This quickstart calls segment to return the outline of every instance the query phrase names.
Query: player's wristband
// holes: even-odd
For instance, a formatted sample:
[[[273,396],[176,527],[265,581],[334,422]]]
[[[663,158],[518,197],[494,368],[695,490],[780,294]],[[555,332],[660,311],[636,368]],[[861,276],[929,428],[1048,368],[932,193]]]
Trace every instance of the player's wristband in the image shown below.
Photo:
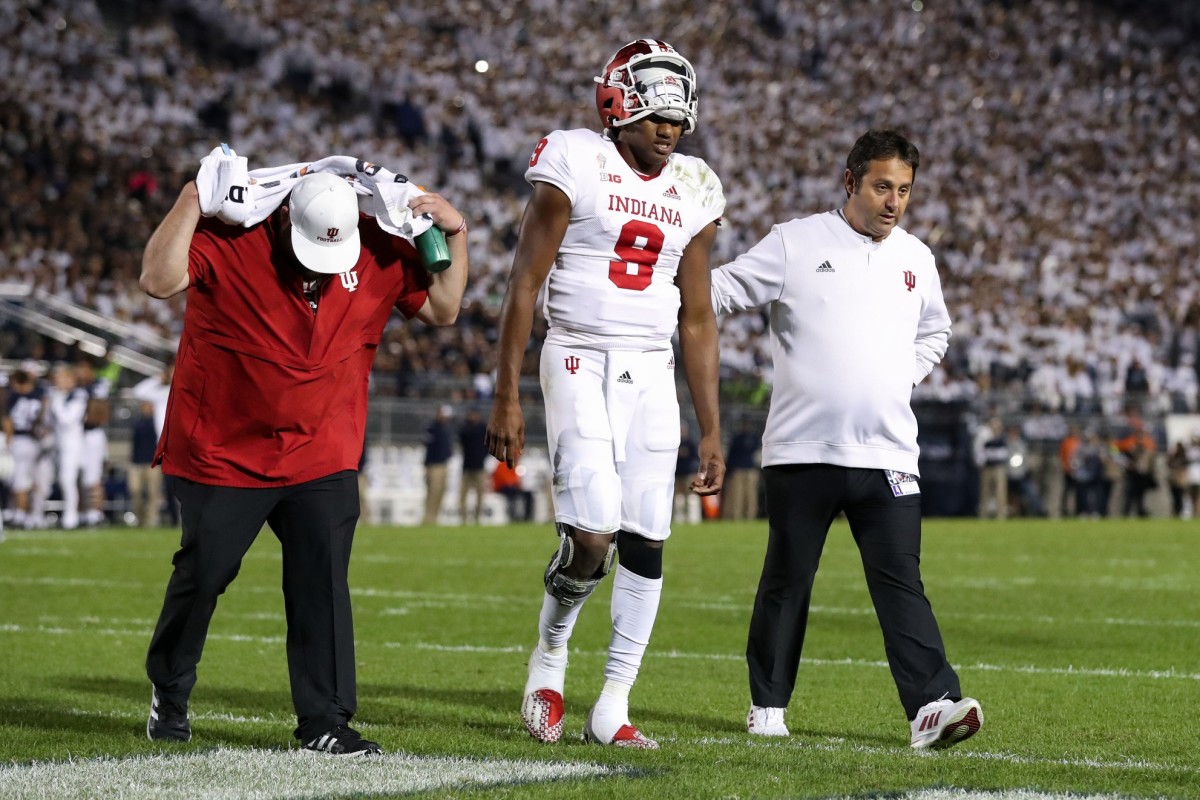
[[[456,236],[462,233],[466,230],[467,226],[467,222],[464,214],[461,223],[458,228],[451,232],[446,232],[444,235],[448,238]]]

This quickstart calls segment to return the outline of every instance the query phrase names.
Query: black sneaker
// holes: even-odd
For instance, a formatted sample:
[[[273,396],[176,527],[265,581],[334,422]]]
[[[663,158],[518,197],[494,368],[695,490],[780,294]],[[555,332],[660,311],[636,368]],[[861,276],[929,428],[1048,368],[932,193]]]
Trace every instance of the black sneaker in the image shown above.
[[[384,752],[378,743],[369,740],[363,739],[357,731],[345,724],[342,724],[304,744],[303,749],[315,752],[320,752],[343,756],[365,756],[380,755]]]
[[[158,694],[157,689],[152,687],[152,697],[151,706],[146,728],[148,738],[153,741],[189,741],[191,737],[191,731],[187,713],[186,706],[182,709],[161,699]]]

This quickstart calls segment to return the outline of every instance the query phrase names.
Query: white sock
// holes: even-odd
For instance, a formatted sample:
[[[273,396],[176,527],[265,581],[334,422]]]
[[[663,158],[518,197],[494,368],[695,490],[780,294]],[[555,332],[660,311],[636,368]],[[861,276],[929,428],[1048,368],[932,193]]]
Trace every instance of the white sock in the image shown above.
[[[607,680],[598,699],[589,714],[588,726],[592,734],[600,741],[606,743],[611,742],[622,726],[629,724],[628,697],[631,686],[614,680]]]
[[[554,656],[560,652],[564,653],[584,602],[579,600],[573,605],[564,605],[547,592],[543,596],[543,604],[539,617],[539,635],[544,652]]]
[[[597,701],[596,706],[598,710],[603,710],[606,715],[611,716],[615,715],[621,717],[623,723],[628,721],[628,700],[631,687],[630,685],[611,680],[606,680],[605,684]]]
[[[651,579],[640,576],[618,565],[615,571],[611,602],[612,632],[605,671],[607,682],[632,686],[636,679],[652,633],[659,605],[663,582],[662,578]]]
[[[578,615],[580,603],[573,606],[563,606],[547,592],[543,598],[543,607],[539,617],[539,641],[529,660],[525,694],[545,687],[562,694],[564,690],[565,675],[568,659],[568,641]]]
[[[78,502],[79,498],[79,490],[68,482],[64,481],[61,487],[62,503],[63,510],[60,516],[59,525],[63,528],[72,528],[77,527],[79,520]]]
[[[527,680],[523,694],[527,695],[539,689],[546,688],[563,694],[565,681],[565,674],[568,662],[567,651],[565,647],[559,648],[557,652],[548,652],[545,642],[539,639],[538,645],[531,654],[528,664]]]

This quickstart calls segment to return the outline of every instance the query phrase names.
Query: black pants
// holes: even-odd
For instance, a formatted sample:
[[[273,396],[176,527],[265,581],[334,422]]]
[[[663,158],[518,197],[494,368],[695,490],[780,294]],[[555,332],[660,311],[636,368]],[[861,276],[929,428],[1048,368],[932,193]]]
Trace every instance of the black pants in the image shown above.
[[[359,514],[357,473],[347,470],[318,480],[282,488],[246,489],[204,485],[176,478],[171,485],[181,505],[182,544],[173,557],[174,571],[168,583],[164,603],[147,655],[146,672],[165,702],[184,708],[196,680],[196,670],[219,596],[238,574],[242,559],[266,522],[283,546],[283,589],[287,626],[287,654],[292,697],[298,720],[295,736],[305,742],[352,718],[356,710],[356,681],[352,616],[347,574],[354,530]]]
[[[813,582],[827,533],[838,513],[844,512],[860,551],[867,584],[882,632],[887,659],[903,706],[910,721],[922,705],[946,695],[956,699],[961,697],[958,678],[946,658],[940,632],[923,588],[919,570],[921,527],[920,495],[895,496],[884,471],[815,464],[764,467],[769,530],[768,547],[753,610],[747,652],[752,702],[758,706],[787,707],[794,689],[808,617]]]

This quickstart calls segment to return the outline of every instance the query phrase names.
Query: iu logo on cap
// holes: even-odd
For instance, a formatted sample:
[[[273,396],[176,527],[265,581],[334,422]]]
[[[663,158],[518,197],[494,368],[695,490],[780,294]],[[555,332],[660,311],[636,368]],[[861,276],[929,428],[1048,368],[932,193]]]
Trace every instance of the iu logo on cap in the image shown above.
[[[340,231],[340,229],[336,227],[332,227],[327,229],[327,238],[331,240],[336,239]]]

